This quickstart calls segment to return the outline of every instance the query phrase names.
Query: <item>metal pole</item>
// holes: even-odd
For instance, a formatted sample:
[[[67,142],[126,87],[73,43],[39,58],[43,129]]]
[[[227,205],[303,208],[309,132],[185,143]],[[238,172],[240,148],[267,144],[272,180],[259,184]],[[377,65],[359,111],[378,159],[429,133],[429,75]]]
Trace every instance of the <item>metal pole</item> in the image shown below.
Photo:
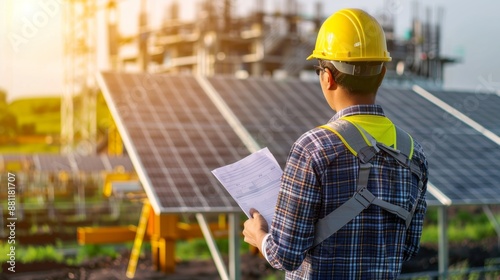
[[[440,279],[447,279],[448,267],[449,260],[448,251],[448,236],[447,232],[448,222],[447,206],[439,206],[438,209],[438,232],[439,252],[438,250],[439,258],[438,262],[439,266],[439,271]]]
[[[196,213],[196,217],[199,225],[201,229],[206,241],[213,258],[218,271],[220,276],[222,280],[228,280],[230,279],[228,275],[226,266],[214,239],[212,235],[208,224],[203,214],[201,213]]]
[[[485,205],[482,207],[484,212],[487,216],[490,221],[494,227],[495,230],[497,234],[497,245],[500,249],[500,224],[495,217],[493,213],[488,205]]]
[[[228,215],[229,217],[229,273],[232,280],[241,280],[240,255],[240,239],[239,235],[241,230],[239,224],[239,213],[231,213]]]

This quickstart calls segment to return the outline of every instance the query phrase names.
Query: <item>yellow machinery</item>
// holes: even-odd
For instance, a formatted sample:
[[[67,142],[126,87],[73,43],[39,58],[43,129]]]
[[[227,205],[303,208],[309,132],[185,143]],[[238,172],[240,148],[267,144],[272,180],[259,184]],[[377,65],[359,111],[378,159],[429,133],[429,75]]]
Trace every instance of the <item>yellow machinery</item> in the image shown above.
[[[147,200],[145,200],[140,220],[138,226],[108,227],[80,227],[77,232],[79,245],[90,244],[121,243],[134,241],[134,246],[131,255],[127,272],[127,277],[133,278],[139,256],[141,245],[144,240],[149,240],[151,244],[153,265],[159,270],[166,273],[171,273],[175,271],[175,242],[181,240],[187,240],[195,238],[203,238],[203,234],[198,224],[192,224],[179,222],[179,216],[174,214],[167,214],[159,215],[155,214]],[[215,238],[226,238],[228,235],[228,229],[224,215],[220,215],[218,223],[211,223],[209,226]]]
[[[126,173],[122,170],[118,170],[114,173],[106,174],[105,179],[103,192],[106,197],[126,197],[131,200],[141,200],[143,204],[142,210],[138,226],[131,225],[127,226],[99,227],[81,227],[77,229],[77,240],[80,245],[89,244],[102,244],[121,243],[134,241],[134,246],[131,255],[127,272],[127,277],[133,278],[140,253],[140,249],[144,240],[150,241],[151,245],[153,263],[158,270],[167,273],[172,273],[175,269],[175,247],[176,241],[197,238],[204,238],[200,225],[181,222],[179,215],[173,214],[155,214],[145,195],[139,182],[135,174]],[[208,225],[215,238],[227,238],[228,234],[228,228],[225,215],[219,215],[218,221]]]

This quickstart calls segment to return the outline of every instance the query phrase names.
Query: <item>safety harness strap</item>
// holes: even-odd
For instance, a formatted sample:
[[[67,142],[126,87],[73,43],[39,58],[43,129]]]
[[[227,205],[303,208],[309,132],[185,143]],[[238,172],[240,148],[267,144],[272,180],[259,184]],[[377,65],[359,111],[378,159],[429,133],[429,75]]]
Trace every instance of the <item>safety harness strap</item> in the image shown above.
[[[376,197],[367,189],[370,171],[372,166],[369,162],[381,149],[385,151],[403,165],[411,169],[419,178],[419,187],[417,199],[420,196],[422,187],[421,173],[418,164],[412,162],[410,158],[413,152],[413,141],[410,135],[402,130],[396,127],[396,138],[398,150],[378,142],[368,133],[362,128],[345,120],[341,119],[320,127],[330,130],[338,135],[350,151],[360,159],[360,166],[356,193],[350,199],[326,216],[318,221],[315,226],[315,233],[314,246],[320,243],[337,231],[367,208],[372,204],[379,206],[387,211],[396,215],[405,220],[406,228],[410,225],[417,203],[415,203],[410,212],[399,206],[387,202]]]
[[[317,222],[315,226],[315,237],[313,246],[315,246],[323,241],[337,231],[354,218],[371,204],[373,200],[371,202],[369,199],[370,197],[367,198],[363,195],[369,191],[366,188],[361,191],[355,193],[355,195],[325,217]]]
[[[360,127],[355,125],[348,121],[343,119],[338,120],[327,124],[322,126],[321,127],[329,130],[338,135],[342,141],[353,154],[359,158],[361,162],[365,163],[370,161],[378,152],[377,141],[367,133]]]

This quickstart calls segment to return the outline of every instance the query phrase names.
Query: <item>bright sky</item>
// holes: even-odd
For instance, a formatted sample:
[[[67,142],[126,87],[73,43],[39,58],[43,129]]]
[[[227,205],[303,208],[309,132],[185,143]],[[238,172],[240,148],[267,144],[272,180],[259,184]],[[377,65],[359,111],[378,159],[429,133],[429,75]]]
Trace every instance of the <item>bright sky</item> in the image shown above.
[[[62,32],[61,28],[64,0],[0,0],[0,88],[6,89],[11,100],[26,96],[59,95],[63,92],[63,63]],[[500,1],[492,0],[478,0],[474,1],[420,0],[420,18],[425,18],[423,7],[429,7],[433,13],[434,22],[438,5],[444,8],[441,51],[445,55],[462,59],[461,63],[450,66],[445,69],[445,87],[452,89],[500,91],[500,78],[498,49],[500,51],[500,26],[497,22],[500,8]],[[356,0],[334,1],[322,0],[325,16],[341,8],[348,7],[360,7],[373,14],[383,11],[388,11],[396,17],[397,26],[396,32],[399,37],[410,27],[412,11],[414,1],[400,0]],[[125,34],[133,34],[136,30],[140,0],[122,0],[120,6],[120,33]],[[153,26],[158,25],[165,11],[165,6],[174,0],[145,0],[151,15],[150,21]],[[197,0],[182,0],[181,13],[186,17],[192,16]],[[254,8],[256,1],[234,0],[238,8],[236,12],[242,14]],[[267,12],[286,6],[287,0],[264,0]],[[299,0],[301,13],[313,16],[315,6],[307,4],[317,1]],[[103,69],[107,67],[105,56],[105,44],[101,43],[98,53],[100,61],[99,68]],[[100,43],[106,41],[105,29],[101,27],[98,34]],[[102,24],[104,17],[101,11],[97,18]],[[99,6],[105,4],[107,0],[98,0]]]

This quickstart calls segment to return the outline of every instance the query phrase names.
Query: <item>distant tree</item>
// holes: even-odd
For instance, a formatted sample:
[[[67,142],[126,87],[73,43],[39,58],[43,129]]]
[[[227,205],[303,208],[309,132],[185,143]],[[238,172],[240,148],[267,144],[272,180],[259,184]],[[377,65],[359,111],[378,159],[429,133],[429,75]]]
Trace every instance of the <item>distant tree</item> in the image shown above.
[[[15,135],[17,132],[17,117],[13,114],[9,112],[4,112],[6,113],[0,114],[0,134],[5,136],[9,135],[10,136]]]
[[[6,113],[8,108],[7,99],[7,91],[3,90],[5,89],[0,88],[0,117],[5,113]]]
[[[11,135],[15,135],[17,132],[17,117],[8,110],[7,97],[7,91],[1,88],[0,89],[0,135],[5,135],[3,136]]]
[[[22,124],[19,130],[19,134],[22,135],[31,135],[36,134],[36,125],[37,124],[33,123]]]
[[[0,104],[7,104],[7,91],[1,88],[0,89]]]

